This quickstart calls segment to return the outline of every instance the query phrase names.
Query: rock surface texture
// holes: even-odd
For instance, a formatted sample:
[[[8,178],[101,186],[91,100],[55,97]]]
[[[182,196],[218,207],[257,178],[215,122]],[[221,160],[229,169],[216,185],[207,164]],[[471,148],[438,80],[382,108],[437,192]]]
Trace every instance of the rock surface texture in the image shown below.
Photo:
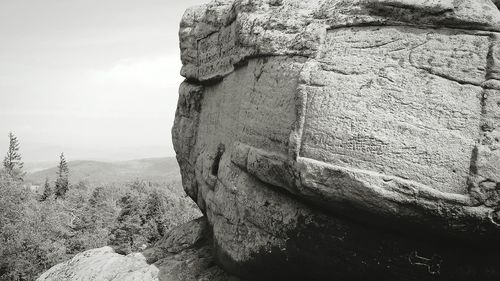
[[[111,247],[106,247],[87,251],[77,255],[69,261],[55,266],[39,277],[36,281],[239,281],[237,277],[232,277],[216,266],[213,256],[206,218],[200,218],[172,230],[152,248],[146,250],[142,253],[135,253],[125,256],[115,253]]]
[[[483,0],[218,0],[188,10],[182,20],[180,34],[184,82],[181,86],[173,137],[185,189],[208,218],[217,263],[229,272],[251,280],[500,280],[500,20],[499,1]]]
[[[99,281],[103,280],[116,281],[158,281],[158,268],[148,265],[144,256],[140,254],[136,253],[125,256],[115,253],[111,247],[104,247],[98,249],[90,250],[79,254],[69,261],[56,265],[39,277],[36,281],[54,281],[58,280],[65,281]]]

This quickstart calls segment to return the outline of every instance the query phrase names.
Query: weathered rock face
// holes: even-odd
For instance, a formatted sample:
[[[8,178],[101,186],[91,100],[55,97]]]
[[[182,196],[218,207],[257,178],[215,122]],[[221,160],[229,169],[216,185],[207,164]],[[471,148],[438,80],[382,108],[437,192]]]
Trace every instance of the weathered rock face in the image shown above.
[[[226,269],[249,279],[367,280],[482,280],[498,280],[500,276],[500,69],[500,12],[497,7],[498,1],[484,0],[370,0],[322,0],[308,1],[286,0],[219,0],[187,11],[182,20],[180,34],[184,82],[181,86],[173,137],[185,189],[206,215],[213,233],[217,261]]]

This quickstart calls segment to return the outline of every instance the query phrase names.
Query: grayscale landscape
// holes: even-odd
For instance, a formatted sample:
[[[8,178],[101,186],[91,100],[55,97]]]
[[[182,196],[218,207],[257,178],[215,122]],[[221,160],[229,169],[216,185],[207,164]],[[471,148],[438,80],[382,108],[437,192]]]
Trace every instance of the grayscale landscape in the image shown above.
[[[175,157],[166,157],[164,158],[152,158],[113,162],[93,161],[85,160],[69,161],[68,166],[71,172],[69,178],[71,182],[84,182],[94,184],[121,184],[137,180],[141,180],[155,182],[173,182],[178,183],[180,191],[182,188],[180,182],[180,171]],[[29,163],[25,164],[25,169],[27,173],[25,177],[25,182],[30,184],[42,186],[47,178],[54,179],[57,172],[57,163],[45,162],[47,163]]]
[[[325,281],[500,281],[500,0],[194,0],[182,1],[82,0],[0,1],[0,152],[4,158],[0,170],[0,281]]]

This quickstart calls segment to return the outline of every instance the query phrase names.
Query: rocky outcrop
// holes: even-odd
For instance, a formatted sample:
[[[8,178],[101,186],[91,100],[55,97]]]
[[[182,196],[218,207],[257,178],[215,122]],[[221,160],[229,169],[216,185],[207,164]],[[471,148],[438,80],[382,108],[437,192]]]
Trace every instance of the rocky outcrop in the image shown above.
[[[158,268],[152,265],[148,265],[143,255],[136,253],[125,256],[115,253],[111,247],[104,247],[102,248],[90,250],[79,254],[67,262],[56,265],[39,277],[36,281],[54,281],[58,280],[65,281],[98,281],[102,280],[119,281],[158,281]]]
[[[211,235],[209,231],[206,218],[203,217],[176,228],[168,233],[153,247],[144,251],[144,255],[148,263],[156,265],[159,269],[159,281],[239,281],[239,279],[226,273],[217,266],[214,259],[212,245]]]
[[[227,271],[250,280],[436,280],[498,280],[500,276],[500,129],[500,14],[497,1],[485,0],[370,0],[322,0],[308,1],[286,0],[219,0],[187,10],[182,20],[180,34],[184,82],[181,86],[173,137],[185,189],[208,218],[216,260]]]
[[[215,263],[212,253],[210,238],[210,234],[207,229],[207,223],[205,218],[200,218],[173,229],[160,241],[153,247],[144,251],[144,253],[135,253],[124,256],[117,253],[110,247],[91,250],[79,254],[69,261],[56,265],[39,277],[36,281],[209,281],[238,281],[239,279],[229,275],[220,269]]]

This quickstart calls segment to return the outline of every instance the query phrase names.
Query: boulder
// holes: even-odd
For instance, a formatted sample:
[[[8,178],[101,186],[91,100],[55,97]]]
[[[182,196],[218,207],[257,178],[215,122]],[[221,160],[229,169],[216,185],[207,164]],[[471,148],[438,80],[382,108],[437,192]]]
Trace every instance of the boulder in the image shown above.
[[[496,280],[500,277],[500,38],[500,11],[492,0],[423,0],[313,0],[217,0],[185,11],[180,27],[182,74],[186,79],[180,87],[179,101],[172,134],[185,190],[207,217],[216,260],[225,270],[248,280]]]
[[[94,249],[78,254],[73,258],[67,262],[56,265],[40,276],[36,281],[102,281],[106,280],[113,281],[158,281],[158,268],[152,265],[148,265],[143,255],[136,253],[125,256],[115,253],[111,247],[102,247],[104,248]]]

